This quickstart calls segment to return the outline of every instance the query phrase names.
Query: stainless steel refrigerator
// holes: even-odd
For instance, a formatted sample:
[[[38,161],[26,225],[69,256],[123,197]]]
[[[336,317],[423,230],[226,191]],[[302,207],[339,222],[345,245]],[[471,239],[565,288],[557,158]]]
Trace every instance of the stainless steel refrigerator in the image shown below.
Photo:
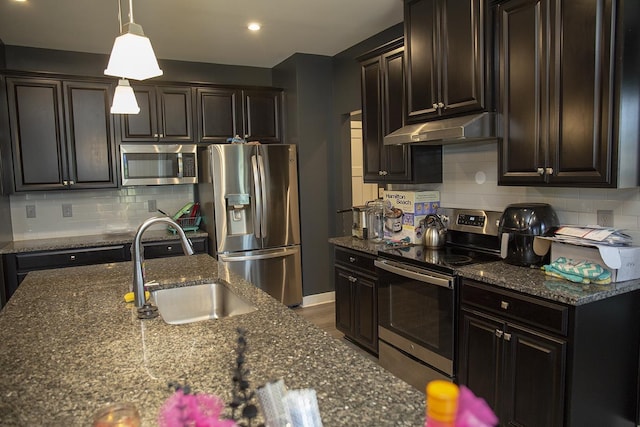
[[[210,245],[217,259],[231,271],[240,275],[286,305],[291,306],[299,305],[302,301],[302,286],[296,145],[213,144],[200,154],[201,166],[198,192],[204,227],[209,234]]]

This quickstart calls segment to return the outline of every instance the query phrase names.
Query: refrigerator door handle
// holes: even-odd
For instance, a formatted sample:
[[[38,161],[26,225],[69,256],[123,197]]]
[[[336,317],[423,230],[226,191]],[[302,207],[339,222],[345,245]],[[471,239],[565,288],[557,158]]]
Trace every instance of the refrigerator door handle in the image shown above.
[[[254,233],[257,238],[263,237],[261,232],[262,224],[262,213],[263,209],[262,196],[262,188],[260,184],[260,179],[257,160],[257,156],[252,154],[251,158],[253,178],[254,190],[255,195],[254,208]]]
[[[260,176],[261,192],[262,196],[266,197],[267,193],[266,188],[266,179],[265,172],[264,159],[262,155],[257,155],[258,163],[258,168]],[[268,217],[268,211],[267,204],[263,202],[263,199],[260,200],[260,205],[262,209],[261,218],[261,224],[265,225],[261,231],[261,237],[267,237],[267,229],[266,224],[269,224]]]
[[[284,248],[286,249],[255,255],[238,255],[218,254],[219,260],[223,262],[232,262],[268,259],[273,258],[280,258],[297,253],[300,250],[297,248]]]

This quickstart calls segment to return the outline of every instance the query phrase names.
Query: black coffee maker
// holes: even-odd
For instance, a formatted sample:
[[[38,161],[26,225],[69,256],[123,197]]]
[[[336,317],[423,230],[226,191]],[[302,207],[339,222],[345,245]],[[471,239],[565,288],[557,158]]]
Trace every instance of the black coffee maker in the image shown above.
[[[501,238],[501,255],[507,263],[522,266],[538,266],[548,262],[548,254],[544,256],[537,255],[533,249],[533,242],[536,236],[541,236],[553,230],[559,223],[556,213],[549,204],[541,203],[518,203],[506,206],[499,222],[499,234]]]

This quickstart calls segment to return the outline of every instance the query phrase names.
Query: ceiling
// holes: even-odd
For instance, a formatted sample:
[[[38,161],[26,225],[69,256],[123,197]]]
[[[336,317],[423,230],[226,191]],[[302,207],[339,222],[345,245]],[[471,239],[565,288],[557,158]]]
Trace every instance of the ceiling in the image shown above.
[[[402,21],[403,0],[135,0],[133,4],[134,21],[142,26],[145,34],[149,37],[158,58],[202,62],[263,67],[273,67],[295,53],[302,53],[332,56]],[[115,38],[119,33],[118,14],[118,0],[28,0],[21,2],[13,0],[0,0],[0,39],[7,45],[25,46],[95,53],[109,54]],[[257,32],[248,31],[247,24],[252,21],[260,22],[262,29]],[[122,0],[123,22],[127,22],[128,0]]]

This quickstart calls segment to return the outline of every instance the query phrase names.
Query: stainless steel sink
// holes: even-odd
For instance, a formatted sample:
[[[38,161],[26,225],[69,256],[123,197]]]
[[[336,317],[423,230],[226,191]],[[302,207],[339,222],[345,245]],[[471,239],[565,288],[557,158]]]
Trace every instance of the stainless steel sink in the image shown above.
[[[199,285],[156,290],[152,292],[152,298],[157,306],[159,313],[167,324],[180,324],[189,323],[211,319],[217,319],[239,315],[255,311],[255,307],[234,293],[224,285],[219,283],[208,283]]]

